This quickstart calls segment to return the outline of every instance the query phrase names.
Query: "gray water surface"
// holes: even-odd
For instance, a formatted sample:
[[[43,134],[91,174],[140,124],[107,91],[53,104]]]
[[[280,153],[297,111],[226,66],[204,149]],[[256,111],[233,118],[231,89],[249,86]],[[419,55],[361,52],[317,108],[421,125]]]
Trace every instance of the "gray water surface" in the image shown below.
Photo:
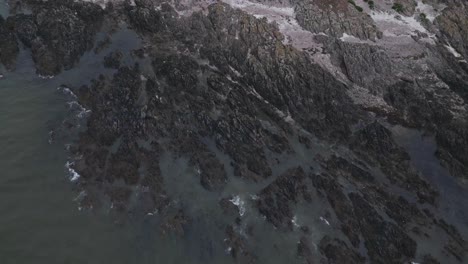
[[[67,156],[62,144],[49,144],[48,134],[51,128],[59,126],[67,112],[64,95],[57,92],[56,80],[43,80],[35,75],[31,64],[27,60],[20,61],[17,72],[6,74],[4,79],[0,80],[0,231],[0,255],[2,264],[17,263],[106,263],[115,256],[113,263],[126,263],[118,253],[132,241],[125,231],[110,223],[106,217],[95,216],[79,212],[73,200],[76,195],[72,190],[67,179],[64,166]]]
[[[36,75],[29,51],[22,49],[18,59],[16,72],[11,73],[3,72],[4,78],[0,79],[0,255],[0,264],[45,263],[49,264],[78,263],[158,263],[158,257],[162,257],[166,263],[183,263],[177,251],[179,241],[171,237],[159,238],[157,232],[151,232],[151,221],[140,220],[133,224],[115,223],[116,219],[105,213],[80,211],[75,200],[78,194],[72,188],[65,165],[68,157],[65,145],[74,139],[64,136],[51,142],[50,131],[58,131],[62,127],[62,122],[74,114],[67,103],[74,98],[57,88],[63,84],[81,85],[103,73],[113,73],[102,68],[102,58],[106,53],[98,56],[91,52],[85,54],[77,68],[63,73],[51,79],[43,79]],[[124,30],[115,36],[114,43],[118,48],[129,48],[139,43],[129,43],[127,39],[136,39],[128,36],[129,32]],[[0,13],[5,11],[4,1],[0,1]]]

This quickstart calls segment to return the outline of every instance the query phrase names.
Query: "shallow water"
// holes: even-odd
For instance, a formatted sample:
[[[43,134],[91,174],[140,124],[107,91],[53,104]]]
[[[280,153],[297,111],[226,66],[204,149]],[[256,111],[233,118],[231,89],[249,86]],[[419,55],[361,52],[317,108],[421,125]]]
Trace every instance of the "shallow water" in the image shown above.
[[[179,241],[171,237],[159,238],[157,232],[148,232],[155,229],[151,219],[137,219],[133,224],[123,224],[115,223],[115,218],[105,213],[80,211],[75,200],[78,194],[72,188],[65,165],[68,154],[64,146],[73,139],[58,132],[60,136],[51,143],[50,132],[60,130],[62,122],[75,114],[67,103],[74,98],[57,88],[62,85],[80,85],[97,76],[101,72],[109,74],[113,71],[102,69],[102,58],[108,51],[99,56],[90,52],[82,58],[79,67],[73,70],[67,71],[51,79],[36,76],[29,52],[22,50],[18,59],[16,72],[4,73],[4,78],[0,79],[0,253],[0,264],[40,263],[157,263],[159,255],[168,263],[180,263],[180,256],[177,251]],[[114,46],[123,49],[139,44],[136,38],[128,37],[129,32],[124,30],[114,36]],[[0,0],[0,12],[4,13],[4,2]]]
[[[76,83],[87,74],[80,69],[89,67],[95,62],[83,58],[81,67],[50,79],[42,79],[35,75],[32,63],[27,52],[22,51],[16,73],[6,73],[4,79],[0,80],[0,166],[2,170],[0,181],[0,252],[1,264],[36,263],[222,263],[233,263],[232,259],[226,251],[227,247],[224,242],[225,224],[233,222],[221,214],[218,203],[219,197],[203,189],[195,176],[195,171],[187,166],[187,161],[182,159],[173,160],[168,155],[161,160],[161,168],[169,191],[176,202],[192,201],[189,205],[183,206],[193,221],[181,240],[173,235],[162,236],[158,229],[159,218],[149,216],[123,220],[122,224],[113,222],[116,218],[104,212],[92,212],[80,211],[75,200],[78,195],[73,189],[64,166],[68,157],[64,146],[71,138],[60,138],[50,143],[49,132],[60,127],[63,120],[74,114],[66,103],[73,98],[56,88],[62,84]],[[256,223],[260,236],[250,243],[258,244],[259,254],[264,258],[271,258],[271,263],[294,262],[296,251],[295,244],[298,239],[298,233],[278,233],[251,207],[253,203],[247,193],[243,196],[247,209],[245,222]],[[245,183],[233,180],[224,196],[239,194],[246,187]],[[284,246],[285,251],[268,257],[274,249],[273,243]]]
[[[67,179],[64,166],[67,156],[62,144],[49,144],[48,134],[51,129],[58,126],[67,113],[66,97],[57,91],[57,83],[61,79],[43,80],[36,76],[28,59],[19,62],[17,72],[8,74],[0,82],[0,171],[0,249],[1,263],[103,263],[115,256],[115,263],[124,263],[124,255],[117,257],[126,244],[131,243],[130,236],[116,226],[109,223],[109,219],[80,212],[73,201],[76,194],[73,192]]]
[[[8,8],[9,8],[5,1],[0,1],[0,16],[5,17],[8,15]]]

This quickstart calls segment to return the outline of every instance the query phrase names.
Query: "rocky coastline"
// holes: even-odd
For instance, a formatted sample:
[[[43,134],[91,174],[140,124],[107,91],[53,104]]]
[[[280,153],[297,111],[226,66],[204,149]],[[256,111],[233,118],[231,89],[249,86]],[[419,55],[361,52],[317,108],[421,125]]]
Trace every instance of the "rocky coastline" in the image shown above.
[[[70,167],[80,177],[73,179],[73,185],[81,195],[78,201],[82,209],[91,210],[107,207],[122,215],[133,214],[161,218],[160,232],[184,237],[196,224],[190,209],[192,201],[177,196],[170,182],[177,184],[179,175],[164,168],[174,163],[203,190],[199,192],[211,198],[225,240],[212,242],[223,244],[235,263],[267,263],[255,242],[265,230],[260,226],[269,226],[276,236],[296,236],[285,249],[273,243],[272,247],[281,254],[294,248],[294,263],[465,263],[468,259],[468,207],[460,208],[446,198],[447,187],[434,181],[417,162],[416,147],[398,140],[398,132],[419,131],[434,144],[434,163],[424,164],[446,172],[441,181],[461,186],[460,199],[468,202],[468,5],[462,0],[399,1],[394,9],[378,0],[371,10],[368,1],[293,0],[289,1],[182,1],[142,0],[126,1],[10,0],[10,16],[0,18],[0,62],[7,71],[13,71],[20,50],[29,50],[39,75],[52,77],[75,67],[85,54],[104,55],[102,65],[106,70],[77,88],[64,83],[76,96],[78,103],[88,111],[85,129],[70,147]],[[131,31],[138,45],[130,48],[113,44],[115,34]],[[423,4],[439,11],[432,21],[429,12],[423,14]],[[447,207],[454,213],[451,217],[442,209]],[[302,45],[304,37],[312,38]]]

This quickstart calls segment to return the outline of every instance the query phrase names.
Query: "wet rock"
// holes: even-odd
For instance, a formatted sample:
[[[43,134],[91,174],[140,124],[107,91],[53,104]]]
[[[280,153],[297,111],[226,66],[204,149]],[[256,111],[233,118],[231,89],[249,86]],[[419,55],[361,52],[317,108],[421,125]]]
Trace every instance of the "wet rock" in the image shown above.
[[[423,258],[422,264],[440,264],[440,263],[437,259],[430,255],[425,255]]]
[[[111,68],[116,69],[120,68],[121,61],[123,57],[123,53],[119,51],[109,53],[107,56],[104,57],[104,66],[108,68]]]
[[[330,159],[326,161],[325,165],[328,172],[333,174],[336,177],[343,177],[351,181],[364,182],[374,182],[374,177],[369,172],[354,164],[341,157],[333,155]]]
[[[235,259],[240,263],[246,263],[251,264],[257,262],[257,258],[254,254],[249,251],[247,246],[247,242],[241,235],[236,232],[235,227],[231,225],[227,227],[225,232],[227,236],[227,238],[225,241],[228,247],[227,252],[232,255],[234,259]]]
[[[19,14],[9,17],[10,23],[14,28],[19,40],[23,43],[24,46],[31,48],[33,42],[36,38],[38,33],[38,29],[33,15]]]
[[[328,201],[341,223],[341,229],[343,233],[347,236],[351,243],[354,247],[358,247],[361,242],[359,232],[359,222],[353,210],[353,206],[351,202],[343,191],[343,188],[337,181],[333,176],[327,174],[323,175],[313,175],[312,178],[313,184],[317,189],[322,191],[322,194],[326,197]]]
[[[443,229],[459,246],[464,247],[468,246],[466,242],[459,232],[454,226],[449,224],[442,219],[438,220],[440,221],[435,221],[437,225]]]
[[[310,264],[314,263],[314,256],[312,251],[310,248],[311,243],[310,242],[308,238],[304,236],[302,236],[297,246],[297,253],[300,257],[304,258],[305,262],[305,263]]]
[[[466,59],[468,56],[468,22],[466,18],[468,15],[468,10],[465,3],[462,1],[455,1],[446,8],[442,11],[442,14],[435,19],[435,23],[440,30],[441,35],[449,40],[449,44],[459,53]]]
[[[393,196],[387,196],[388,197],[384,197],[385,213],[393,219],[399,226],[404,227],[410,224],[414,223],[418,223],[418,226],[423,226],[427,224],[427,221],[423,214],[421,213],[415,204],[409,203],[406,199],[401,196],[397,197]]]
[[[356,133],[354,141],[354,145],[359,148],[367,151],[373,154],[376,160],[381,160],[388,159],[390,160],[395,159],[403,161],[405,160],[409,160],[409,155],[401,148],[397,145],[393,139],[390,131],[379,122],[375,121]]]
[[[221,190],[225,186],[227,179],[226,172],[224,166],[216,157],[213,153],[209,152],[197,152],[192,158],[192,162],[197,165],[197,170],[200,176],[200,182],[203,187],[208,190]]]
[[[424,180],[420,176],[411,165],[409,156],[407,152],[396,144],[392,137],[391,132],[377,121],[366,126],[355,134],[351,146],[358,153],[370,162],[376,163],[380,165],[382,170],[391,182],[416,193],[421,202],[427,202],[433,204],[438,194],[431,185]]]
[[[14,70],[16,62],[16,58],[19,52],[18,43],[14,33],[8,26],[4,18],[0,16],[0,40],[1,38],[0,45],[0,63],[4,65],[8,70]]]
[[[224,198],[220,200],[220,206],[221,206],[224,213],[224,214],[234,216],[238,216],[240,213],[238,206],[235,205],[232,201],[233,197],[227,197],[229,198]]]
[[[281,175],[271,184],[260,192],[258,196],[257,206],[260,213],[265,216],[268,221],[272,223],[275,227],[288,229],[292,229],[292,225],[291,220],[293,219],[293,215],[291,206],[298,203],[300,197],[307,201],[311,200],[310,194],[308,193],[307,178],[302,168],[295,168],[287,171]]]
[[[127,6],[128,12],[128,16],[133,26],[138,30],[143,32],[156,33],[167,30],[167,26],[166,23],[175,23],[175,19],[178,15],[172,6],[167,3],[161,4],[159,10],[155,10],[152,2],[148,1],[144,3],[142,2],[135,7],[131,6]]]
[[[320,242],[319,247],[321,252],[327,259],[327,263],[345,264],[346,263],[365,263],[365,258],[360,255],[354,250],[348,247],[345,242],[338,239],[333,239],[326,235]]]
[[[362,234],[365,240],[364,244],[367,248],[370,259],[374,262],[387,263],[399,263],[403,261],[408,261],[414,258],[416,251],[416,242],[397,226],[395,224],[385,221],[363,197],[355,193],[350,193],[349,197],[352,202],[356,216],[360,221],[359,223]]]
[[[178,235],[179,236],[183,236],[185,233],[185,228],[186,230],[188,223],[189,225],[189,220],[187,216],[185,215],[183,211],[179,210],[175,215],[166,217],[167,218],[163,220],[161,227],[162,234],[165,235],[169,233]]]
[[[102,19],[103,11],[98,5],[87,2],[59,1],[50,1],[46,2],[38,1],[31,1],[30,4],[33,11],[33,15],[27,15],[19,14],[13,19],[20,39],[27,47],[31,47],[33,57],[38,73],[47,76],[54,75],[65,69],[69,69],[77,63],[84,52],[92,48],[93,44],[94,36],[99,28],[100,22]]]

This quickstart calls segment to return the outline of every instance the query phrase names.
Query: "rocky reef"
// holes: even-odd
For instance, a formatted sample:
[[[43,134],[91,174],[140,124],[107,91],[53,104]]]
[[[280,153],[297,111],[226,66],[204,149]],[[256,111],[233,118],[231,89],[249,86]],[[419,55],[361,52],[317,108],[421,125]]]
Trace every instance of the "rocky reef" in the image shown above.
[[[265,247],[289,263],[465,263],[468,259],[467,191],[468,167],[468,54],[468,5],[462,1],[357,1],[300,0],[288,1],[228,1],[224,2],[143,0],[128,1],[12,0],[10,17],[0,19],[0,61],[7,70],[14,70],[16,58],[21,49],[30,51],[39,75],[53,76],[77,66],[85,53],[104,57],[94,80],[84,80],[82,86],[70,86],[79,104],[87,110],[86,127],[69,149],[71,156],[69,169],[74,171],[73,184],[80,194],[80,208],[91,210],[110,208],[119,214],[161,218],[161,233],[172,233],[182,238],[197,228],[198,218],[193,209],[196,199],[179,190],[195,190],[202,195],[218,231],[222,234],[216,244],[226,246],[226,253],[239,263],[268,263]],[[129,49],[113,43],[113,36],[130,30],[139,44]],[[427,154],[417,142],[430,140],[433,151]],[[405,135],[421,132],[421,137],[405,141]],[[450,191],[462,202],[454,203]],[[443,172],[430,177],[432,171]]]

